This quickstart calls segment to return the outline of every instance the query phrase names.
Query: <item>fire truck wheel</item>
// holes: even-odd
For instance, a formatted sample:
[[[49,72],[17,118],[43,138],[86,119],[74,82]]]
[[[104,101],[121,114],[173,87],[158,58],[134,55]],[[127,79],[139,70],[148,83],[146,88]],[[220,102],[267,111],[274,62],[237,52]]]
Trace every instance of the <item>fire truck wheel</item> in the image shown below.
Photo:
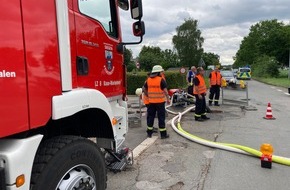
[[[45,141],[41,144],[34,161],[31,179],[31,190],[55,189],[57,190],[68,189],[72,189],[79,190],[77,189],[90,190],[95,189],[102,190],[106,189],[107,178],[104,158],[98,146],[88,139],[74,136],[59,136]]]

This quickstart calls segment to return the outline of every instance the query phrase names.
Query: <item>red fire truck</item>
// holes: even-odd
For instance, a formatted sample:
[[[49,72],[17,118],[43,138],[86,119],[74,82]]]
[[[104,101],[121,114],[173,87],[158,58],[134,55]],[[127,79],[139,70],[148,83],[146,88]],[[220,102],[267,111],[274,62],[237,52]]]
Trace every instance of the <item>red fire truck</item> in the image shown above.
[[[0,112],[1,116],[0,139],[0,189],[35,190],[45,190],[94,189],[101,190],[106,188],[106,167],[116,170],[122,170],[128,162],[127,157],[128,150],[122,147],[128,127],[126,96],[126,68],[123,61],[123,55],[124,45],[137,44],[141,42],[146,31],[142,19],[142,0],[108,0],[10,0],[1,3],[0,8],[0,94]],[[138,42],[122,42],[121,35],[119,9],[129,10],[129,6],[133,20],[133,34],[140,38]],[[89,139],[94,138],[96,143]]]

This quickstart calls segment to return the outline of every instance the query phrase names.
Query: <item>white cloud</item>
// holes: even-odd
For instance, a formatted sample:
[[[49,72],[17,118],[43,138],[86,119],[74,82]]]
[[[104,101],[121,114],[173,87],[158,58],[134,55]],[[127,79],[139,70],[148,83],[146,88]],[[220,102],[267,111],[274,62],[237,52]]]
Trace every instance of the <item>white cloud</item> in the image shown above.
[[[251,25],[263,20],[277,19],[281,21],[289,21],[290,12],[289,11],[289,4],[288,0],[274,0],[270,1],[266,0],[196,0],[195,1],[189,0],[143,0],[143,19],[145,23],[146,31],[143,43],[139,45],[131,46],[126,47],[132,50],[134,56],[138,56],[140,50],[143,45],[158,46],[162,49],[172,49],[172,38],[175,33],[175,28],[183,23],[185,19],[190,17],[199,21],[199,28],[202,32],[202,36],[206,39],[203,45],[205,52],[211,52],[220,55],[222,65],[223,64],[233,64],[233,59],[232,58],[236,53],[243,38],[247,36]],[[132,37],[132,30],[130,16],[129,12],[122,12],[122,16],[121,20],[123,29],[123,37],[124,41],[139,40]]]

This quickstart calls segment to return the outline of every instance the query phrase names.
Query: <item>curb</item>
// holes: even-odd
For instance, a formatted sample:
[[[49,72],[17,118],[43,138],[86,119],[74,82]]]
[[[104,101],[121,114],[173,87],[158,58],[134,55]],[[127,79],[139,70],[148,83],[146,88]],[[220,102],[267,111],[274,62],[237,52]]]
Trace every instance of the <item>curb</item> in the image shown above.
[[[152,136],[152,138],[148,138],[146,139],[140,144],[135,148],[133,150],[133,160],[137,159],[142,153],[154,143],[155,143],[155,141],[159,138],[156,136]]]

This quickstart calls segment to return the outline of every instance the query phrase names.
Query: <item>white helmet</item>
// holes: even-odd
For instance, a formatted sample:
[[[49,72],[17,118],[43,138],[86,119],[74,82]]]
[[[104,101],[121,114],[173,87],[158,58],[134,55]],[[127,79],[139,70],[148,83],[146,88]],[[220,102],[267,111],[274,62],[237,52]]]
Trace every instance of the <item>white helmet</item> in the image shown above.
[[[142,94],[142,88],[137,88],[135,92],[136,95],[139,96]]]
[[[162,72],[165,70],[161,67],[163,66],[157,65],[156,65],[152,68],[152,72],[150,73],[155,73]]]

